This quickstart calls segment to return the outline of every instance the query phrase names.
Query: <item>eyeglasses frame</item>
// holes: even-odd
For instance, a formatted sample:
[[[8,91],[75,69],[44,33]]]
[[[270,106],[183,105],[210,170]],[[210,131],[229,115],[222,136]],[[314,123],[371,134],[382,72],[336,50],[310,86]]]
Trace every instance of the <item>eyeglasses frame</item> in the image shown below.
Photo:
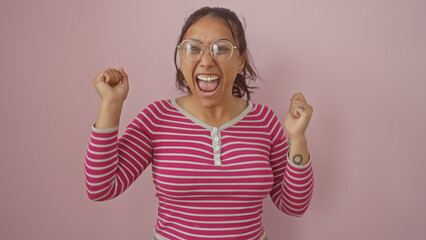
[[[202,42],[196,39],[189,38],[184,40],[177,46],[179,53],[180,56],[187,61],[191,62],[195,62],[201,59],[205,52],[205,48],[207,45],[202,44]],[[191,41],[189,40],[193,41],[198,42],[202,47],[199,55],[197,59],[193,60],[192,61],[187,59],[183,56],[180,50],[182,45],[185,41]],[[221,62],[225,62],[229,61],[229,59],[231,59],[233,55],[234,49],[238,49],[238,47],[233,45],[232,42],[227,39],[219,39],[212,42],[209,47],[209,52],[213,60],[217,61],[213,54],[212,47],[213,49],[213,44],[220,40],[224,41],[228,41],[231,44],[232,48],[231,54],[229,58],[228,60],[224,61],[218,61]]]

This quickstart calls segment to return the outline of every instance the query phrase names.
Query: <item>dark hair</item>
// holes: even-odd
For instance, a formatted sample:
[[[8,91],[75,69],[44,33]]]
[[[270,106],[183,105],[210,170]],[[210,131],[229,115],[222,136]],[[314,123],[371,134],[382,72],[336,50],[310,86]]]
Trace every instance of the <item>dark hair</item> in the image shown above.
[[[247,85],[246,80],[247,79],[253,82],[256,80],[257,76],[256,72],[250,61],[244,29],[242,24],[237,15],[229,9],[217,7],[212,8],[210,7],[203,7],[193,13],[187,18],[185,23],[181,30],[181,34],[178,40],[178,44],[182,41],[184,36],[189,28],[191,26],[198,20],[203,17],[208,15],[222,19],[228,26],[231,31],[233,37],[237,44],[238,49],[241,56],[246,50],[245,64],[241,73],[237,75],[233,85],[232,94],[240,98],[247,94],[247,100],[250,100],[251,89],[255,89],[257,87],[251,87]],[[179,90],[191,92],[189,87],[186,82],[183,75],[178,66],[177,61],[177,47],[174,56],[174,61],[176,69],[176,86]]]

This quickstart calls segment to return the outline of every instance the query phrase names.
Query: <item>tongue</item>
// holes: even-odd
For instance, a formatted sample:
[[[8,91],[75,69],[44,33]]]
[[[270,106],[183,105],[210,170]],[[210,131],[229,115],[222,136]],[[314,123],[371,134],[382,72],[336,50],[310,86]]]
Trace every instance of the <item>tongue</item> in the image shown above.
[[[205,92],[210,92],[214,91],[217,87],[219,83],[219,80],[206,81],[198,80],[198,85],[201,90]]]

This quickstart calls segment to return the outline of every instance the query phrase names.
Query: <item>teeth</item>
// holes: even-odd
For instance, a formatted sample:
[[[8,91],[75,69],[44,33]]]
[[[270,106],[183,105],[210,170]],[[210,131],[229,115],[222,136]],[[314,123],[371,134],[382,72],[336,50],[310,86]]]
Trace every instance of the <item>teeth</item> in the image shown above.
[[[219,77],[215,75],[201,75],[197,76],[197,78],[203,81],[210,81],[217,80]]]

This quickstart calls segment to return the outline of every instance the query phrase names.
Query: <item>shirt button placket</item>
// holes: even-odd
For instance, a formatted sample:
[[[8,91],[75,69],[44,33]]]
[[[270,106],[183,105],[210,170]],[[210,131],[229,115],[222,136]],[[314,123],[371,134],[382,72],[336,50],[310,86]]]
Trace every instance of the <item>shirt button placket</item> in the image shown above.
[[[221,158],[221,150],[220,133],[219,131],[215,126],[211,131],[212,142],[213,146],[214,162],[216,166],[218,166],[222,165]]]

